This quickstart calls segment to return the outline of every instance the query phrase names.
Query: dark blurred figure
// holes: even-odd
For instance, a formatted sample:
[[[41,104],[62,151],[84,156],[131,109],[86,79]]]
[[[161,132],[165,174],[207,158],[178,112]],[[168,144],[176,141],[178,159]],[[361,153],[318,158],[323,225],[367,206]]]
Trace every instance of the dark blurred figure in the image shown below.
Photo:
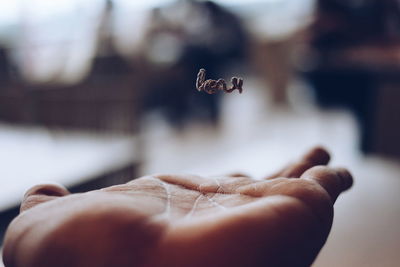
[[[86,79],[88,81],[102,83],[106,80],[111,80],[111,84],[122,75],[132,75],[132,67],[128,60],[119,54],[118,50],[115,45],[114,35],[112,26],[114,21],[114,4],[112,0],[106,0],[105,2],[104,9],[101,15],[97,37],[97,43],[95,57],[93,60],[91,70]]]
[[[0,83],[2,86],[10,81],[10,63],[8,59],[7,51],[5,48],[1,47],[0,48]]]
[[[391,82],[391,86],[399,82],[392,79],[400,73],[400,65],[395,56],[400,50],[400,2],[396,0],[319,0],[317,4],[316,21],[311,27],[311,38],[310,42],[313,56],[312,68],[307,71],[306,76],[315,90],[318,101],[325,106],[335,106],[340,105],[350,107],[359,118],[362,132],[362,149],[367,152],[374,152],[374,131],[376,115],[379,108],[377,101],[384,83]]]
[[[144,76],[148,77],[146,83],[147,91],[145,97],[145,105],[147,109],[161,109],[170,121],[176,126],[181,126],[184,122],[194,118],[215,123],[217,122],[221,95],[206,95],[195,90],[195,81],[197,73],[200,68],[206,68],[208,78],[219,78],[223,76],[226,69],[245,59],[246,43],[246,34],[239,19],[233,14],[211,1],[177,1],[171,5],[153,10],[145,40],[142,53],[144,58],[142,66],[146,69]]]
[[[30,105],[23,97],[24,89],[22,85],[20,73],[11,59],[10,54],[11,49],[5,46],[3,47],[0,46],[0,121],[5,121],[14,123],[20,121],[30,116],[22,107]]]

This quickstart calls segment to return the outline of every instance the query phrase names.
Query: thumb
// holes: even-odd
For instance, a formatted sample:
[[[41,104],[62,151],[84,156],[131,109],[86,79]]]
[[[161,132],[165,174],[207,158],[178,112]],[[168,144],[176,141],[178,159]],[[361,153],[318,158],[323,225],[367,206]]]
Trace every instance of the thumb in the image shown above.
[[[70,194],[70,193],[64,186],[54,183],[50,183],[48,184],[42,184],[36,185],[32,187],[26,192],[24,196],[21,204],[20,211],[21,212],[25,211],[39,204]]]

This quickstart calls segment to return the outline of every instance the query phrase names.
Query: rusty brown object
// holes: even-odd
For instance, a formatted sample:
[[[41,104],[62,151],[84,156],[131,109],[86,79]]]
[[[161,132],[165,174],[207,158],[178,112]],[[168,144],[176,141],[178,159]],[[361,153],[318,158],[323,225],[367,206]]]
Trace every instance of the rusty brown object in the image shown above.
[[[227,88],[227,85],[224,79],[213,80],[211,79],[205,80],[206,74],[206,70],[204,69],[200,69],[196,80],[196,87],[198,91],[203,91],[209,94],[213,94],[220,90],[225,91],[223,92],[230,93],[234,91],[234,90],[238,90],[240,94],[241,93],[242,93],[243,80],[242,78],[232,77],[231,80],[232,86],[229,88]]]

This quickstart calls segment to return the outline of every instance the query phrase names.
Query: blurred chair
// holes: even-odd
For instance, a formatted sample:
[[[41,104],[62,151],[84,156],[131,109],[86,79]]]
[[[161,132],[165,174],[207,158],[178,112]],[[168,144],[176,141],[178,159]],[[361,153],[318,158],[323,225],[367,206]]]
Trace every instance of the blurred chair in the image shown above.
[[[400,157],[400,141],[398,137],[400,133],[400,117],[392,115],[400,112],[399,106],[400,96],[397,92],[400,88],[400,81],[398,77],[400,73],[400,3],[395,0],[356,1],[320,0],[317,4],[316,20],[310,29],[311,37],[310,45],[313,52],[313,67],[304,74],[315,90],[318,101],[325,106],[345,106],[351,108],[359,118],[362,134],[362,142],[361,147],[364,152],[377,153]]]

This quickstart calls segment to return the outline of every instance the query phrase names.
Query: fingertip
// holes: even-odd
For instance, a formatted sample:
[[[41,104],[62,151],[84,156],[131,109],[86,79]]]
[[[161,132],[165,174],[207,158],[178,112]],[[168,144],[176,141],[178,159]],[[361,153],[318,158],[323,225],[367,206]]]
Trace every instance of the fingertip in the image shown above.
[[[328,151],[324,147],[320,146],[315,146],[309,150],[297,161],[287,166],[280,171],[272,175],[266,177],[263,179],[274,179],[278,177],[298,178],[306,171],[311,168],[315,166],[322,165],[327,165],[330,160],[330,155]]]
[[[299,177],[305,172],[311,168],[315,166],[322,165],[327,165],[330,159],[330,156],[326,149],[320,146],[316,146],[308,151],[307,153],[303,155],[299,161],[293,164],[284,170],[281,174],[284,177],[298,178]]]
[[[354,183],[352,174],[346,169],[344,168],[338,167],[340,168],[335,168],[336,171],[338,175],[341,179],[342,187],[343,191],[345,191],[351,188],[353,184]]]
[[[331,168],[324,166],[317,166],[310,169],[303,174],[301,178],[314,181],[318,183],[330,196],[333,202],[335,202],[338,196],[344,191],[350,188],[353,182],[352,176],[349,171],[343,168]]]
[[[48,183],[44,184],[39,184],[34,186],[27,190],[25,194],[24,193],[24,198],[26,198],[33,195],[37,195],[56,196],[64,196],[70,194],[70,193],[63,185],[55,183]]]
[[[330,155],[328,151],[324,147],[320,146],[315,146],[307,153],[304,155],[303,160],[314,163],[317,165],[327,165],[330,160]]]

